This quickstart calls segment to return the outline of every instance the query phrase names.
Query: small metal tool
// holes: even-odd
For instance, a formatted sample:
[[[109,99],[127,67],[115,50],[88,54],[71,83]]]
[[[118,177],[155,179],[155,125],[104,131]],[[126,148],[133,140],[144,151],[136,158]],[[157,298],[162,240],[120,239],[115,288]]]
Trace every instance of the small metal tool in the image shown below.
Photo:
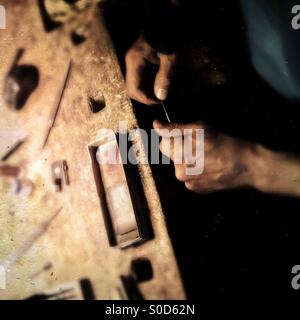
[[[20,148],[26,140],[26,138],[23,139],[20,139],[15,142],[12,146],[8,148],[8,151],[4,154],[0,160],[3,161],[9,160],[7,159]]]
[[[168,122],[169,123],[171,123],[171,121],[168,113],[164,102],[162,101],[160,101],[162,107]]]
[[[35,294],[24,299],[25,300],[96,300],[96,299],[91,281],[85,278],[81,279],[68,283],[60,284],[57,288],[43,292]]]
[[[68,171],[68,166],[66,161],[64,160],[62,161],[57,161],[53,163],[51,168],[52,174],[52,178],[54,186],[54,190],[55,192],[59,192],[62,191],[63,187],[64,187],[70,184],[69,180]]]
[[[29,297],[23,300],[71,300],[75,298],[76,298],[76,296],[72,294],[73,290],[73,288],[67,288],[69,289],[59,290],[53,293],[46,293],[36,294]]]
[[[54,128],[57,117],[60,107],[63,97],[65,90],[67,86],[68,81],[70,74],[72,65],[72,61],[70,60],[64,79],[63,84],[59,93],[57,100],[55,104],[55,108],[54,112],[52,116],[50,128],[49,126],[42,148],[45,148],[49,139],[52,129]]]

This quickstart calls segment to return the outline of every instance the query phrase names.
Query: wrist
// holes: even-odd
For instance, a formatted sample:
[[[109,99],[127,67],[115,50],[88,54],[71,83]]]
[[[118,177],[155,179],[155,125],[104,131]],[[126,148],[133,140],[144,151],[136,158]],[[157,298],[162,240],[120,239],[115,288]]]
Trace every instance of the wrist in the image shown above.
[[[246,158],[246,164],[248,173],[249,181],[248,185],[262,192],[269,193],[283,194],[287,195],[300,196],[300,160],[290,155],[272,151],[259,144],[254,144],[249,147],[247,151],[248,155]]]
[[[247,149],[247,154],[245,158],[246,160],[246,165],[249,178],[249,186],[263,192],[266,192],[270,183],[270,177],[269,166],[273,166],[274,159],[272,153],[261,145],[259,144],[251,144]]]

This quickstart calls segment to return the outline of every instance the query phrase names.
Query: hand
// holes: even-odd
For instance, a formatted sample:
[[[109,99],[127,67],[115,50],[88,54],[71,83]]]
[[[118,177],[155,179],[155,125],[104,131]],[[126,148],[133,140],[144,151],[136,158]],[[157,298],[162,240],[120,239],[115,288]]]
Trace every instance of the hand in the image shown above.
[[[177,159],[174,163],[175,167],[175,173],[178,180],[184,182],[187,189],[199,193],[208,193],[221,190],[253,185],[253,175],[250,167],[252,151],[253,146],[249,143],[223,134],[217,133],[200,123],[196,123],[184,125],[176,124],[165,124],[155,121],[153,125],[158,134],[163,137],[160,146],[161,152],[172,160]],[[175,140],[177,135],[175,136],[171,134],[172,139],[170,148],[170,136],[165,132],[171,132],[174,128],[182,134],[184,144],[188,141],[186,133],[187,129],[192,130],[191,140],[192,140],[190,154],[186,154],[182,155],[182,148],[176,148]],[[191,169],[191,159],[193,159],[194,164],[198,166],[204,165],[204,167],[195,174]],[[204,141],[200,139],[201,135],[196,135],[197,129],[199,133],[204,129]],[[178,159],[182,159],[181,164]],[[167,129],[168,131],[162,130]]]
[[[172,124],[166,125],[159,122],[155,121],[153,125],[158,134],[162,136],[160,148],[162,153],[173,160],[182,159],[181,163],[175,162],[175,170],[177,179],[185,183],[185,186],[190,190],[199,193],[208,193],[216,191],[241,187],[252,187],[262,192],[276,194],[286,195],[296,197],[300,197],[300,158],[292,154],[275,152],[268,149],[261,145],[245,141],[215,132],[204,125],[199,123],[188,124],[186,125]],[[176,148],[175,140],[178,138],[169,132],[175,129],[179,130],[180,136],[186,140],[184,132],[189,128],[193,133],[191,137],[192,143],[191,152],[182,156],[182,152],[180,148]],[[191,167],[191,159],[198,165],[204,164],[204,168],[197,174],[189,174]],[[195,133],[204,128],[204,145]],[[169,149],[170,135],[174,137]],[[165,129],[169,134],[166,135]]]
[[[144,104],[149,105],[157,104],[161,101],[166,100],[171,86],[177,59],[176,53],[168,55],[159,53],[152,48],[141,36],[126,54],[125,63],[126,61],[126,85],[129,96],[134,99]]]

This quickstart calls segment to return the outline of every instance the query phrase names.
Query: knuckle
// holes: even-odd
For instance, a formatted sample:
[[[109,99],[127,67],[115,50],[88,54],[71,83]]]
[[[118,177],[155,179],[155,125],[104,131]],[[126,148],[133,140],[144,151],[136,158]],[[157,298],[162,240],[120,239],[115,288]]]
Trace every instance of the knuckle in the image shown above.
[[[177,179],[178,180],[182,182],[188,181],[187,180],[187,178],[185,172],[184,174],[184,169],[183,171],[181,167],[180,169],[176,168],[175,173],[175,175]]]
[[[136,89],[133,87],[128,85],[127,88],[127,94],[128,94],[130,98],[135,99],[138,97]]]
[[[127,93],[129,96],[131,98],[145,104],[149,105],[152,103],[151,101],[142,90],[138,87],[131,84],[127,84],[126,89],[127,89]]]
[[[197,185],[194,183],[190,182],[186,182],[185,185],[186,188],[191,191],[196,192],[198,189]]]
[[[125,61],[127,65],[132,63],[134,60],[135,52],[134,54],[133,50],[131,50],[127,52],[125,56]]]

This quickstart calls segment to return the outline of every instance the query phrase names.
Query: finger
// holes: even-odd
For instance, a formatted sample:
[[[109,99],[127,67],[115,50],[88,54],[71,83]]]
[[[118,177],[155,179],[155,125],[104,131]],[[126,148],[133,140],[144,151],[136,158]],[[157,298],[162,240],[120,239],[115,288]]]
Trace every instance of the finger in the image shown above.
[[[160,149],[163,154],[168,157],[176,164],[184,164],[184,153],[183,148],[184,146],[185,130],[184,130],[187,125],[178,124],[176,123],[166,124],[155,119],[153,126],[158,135],[162,136],[162,140],[160,145]],[[190,125],[189,128],[191,127],[196,125]]]
[[[172,140],[173,139],[162,139],[160,143],[160,150],[163,155],[169,158],[173,161],[174,157],[174,144]]]
[[[170,124],[166,124],[157,120],[153,121],[153,126],[158,135],[162,137],[162,139],[160,145],[160,150],[165,156],[169,158],[173,161],[174,159],[174,139],[178,138],[182,141],[182,136],[181,132],[180,125],[175,123]]]
[[[182,126],[181,124],[175,123],[167,124],[169,123],[164,123],[158,120],[155,120],[153,123],[153,127],[157,133],[159,135],[164,138],[168,138],[177,136],[182,134],[182,129],[181,131]]]
[[[206,128],[204,124],[201,122],[200,121],[193,123],[182,124],[173,122],[174,123],[166,123],[158,120],[154,120],[153,125],[154,129],[170,129],[168,130],[178,129],[182,130],[187,129],[194,129],[192,130],[198,129],[202,129]]]
[[[186,166],[182,164],[180,165],[175,165],[175,175],[177,179],[178,180],[182,182],[188,183],[189,182],[194,180],[192,179],[196,178],[194,176],[190,176],[186,174]]]
[[[196,193],[204,195],[213,193],[221,190],[218,186],[214,185],[210,185],[203,183],[202,184],[198,182],[191,181],[187,181],[186,183],[185,181],[185,186],[189,191],[196,192]]]
[[[198,129],[204,129],[204,125],[199,123],[182,124],[176,123],[165,123],[161,121],[157,120],[156,119],[153,123],[153,127],[159,136],[167,138],[174,137],[175,137],[179,135],[183,136],[185,134],[190,135],[191,134],[190,130],[193,130],[194,133]]]
[[[181,165],[185,164],[184,161],[183,145],[182,141],[182,137],[180,133],[176,134],[178,135],[171,135],[173,136],[167,138],[163,137],[160,143],[160,150],[162,154],[169,158],[173,161],[175,165]]]
[[[128,95],[133,99],[147,105],[152,105],[157,104],[157,101],[149,96],[142,88],[143,76],[145,72],[146,65],[143,59],[137,58],[133,55],[129,54],[126,58],[126,86]]]
[[[196,132],[196,129],[201,129],[201,125],[197,123],[191,124],[179,124],[175,123],[167,124],[156,120],[153,122],[153,126],[158,135],[160,135],[162,138],[160,149],[163,154],[168,157],[176,164],[194,164],[195,160],[193,154],[194,156],[194,151],[197,146],[196,142],[197,136],[194,137],[194,133]],[[189,146],[195,149],[186,148],[186,146]]]
[[[175,56],[171,55],[160,55],[160,67],[158,73],[157,73],[154,85],[154,92],[157,98],[162,101],[166,100],[168,96],[172,80],[174,74],[175,66]]]

